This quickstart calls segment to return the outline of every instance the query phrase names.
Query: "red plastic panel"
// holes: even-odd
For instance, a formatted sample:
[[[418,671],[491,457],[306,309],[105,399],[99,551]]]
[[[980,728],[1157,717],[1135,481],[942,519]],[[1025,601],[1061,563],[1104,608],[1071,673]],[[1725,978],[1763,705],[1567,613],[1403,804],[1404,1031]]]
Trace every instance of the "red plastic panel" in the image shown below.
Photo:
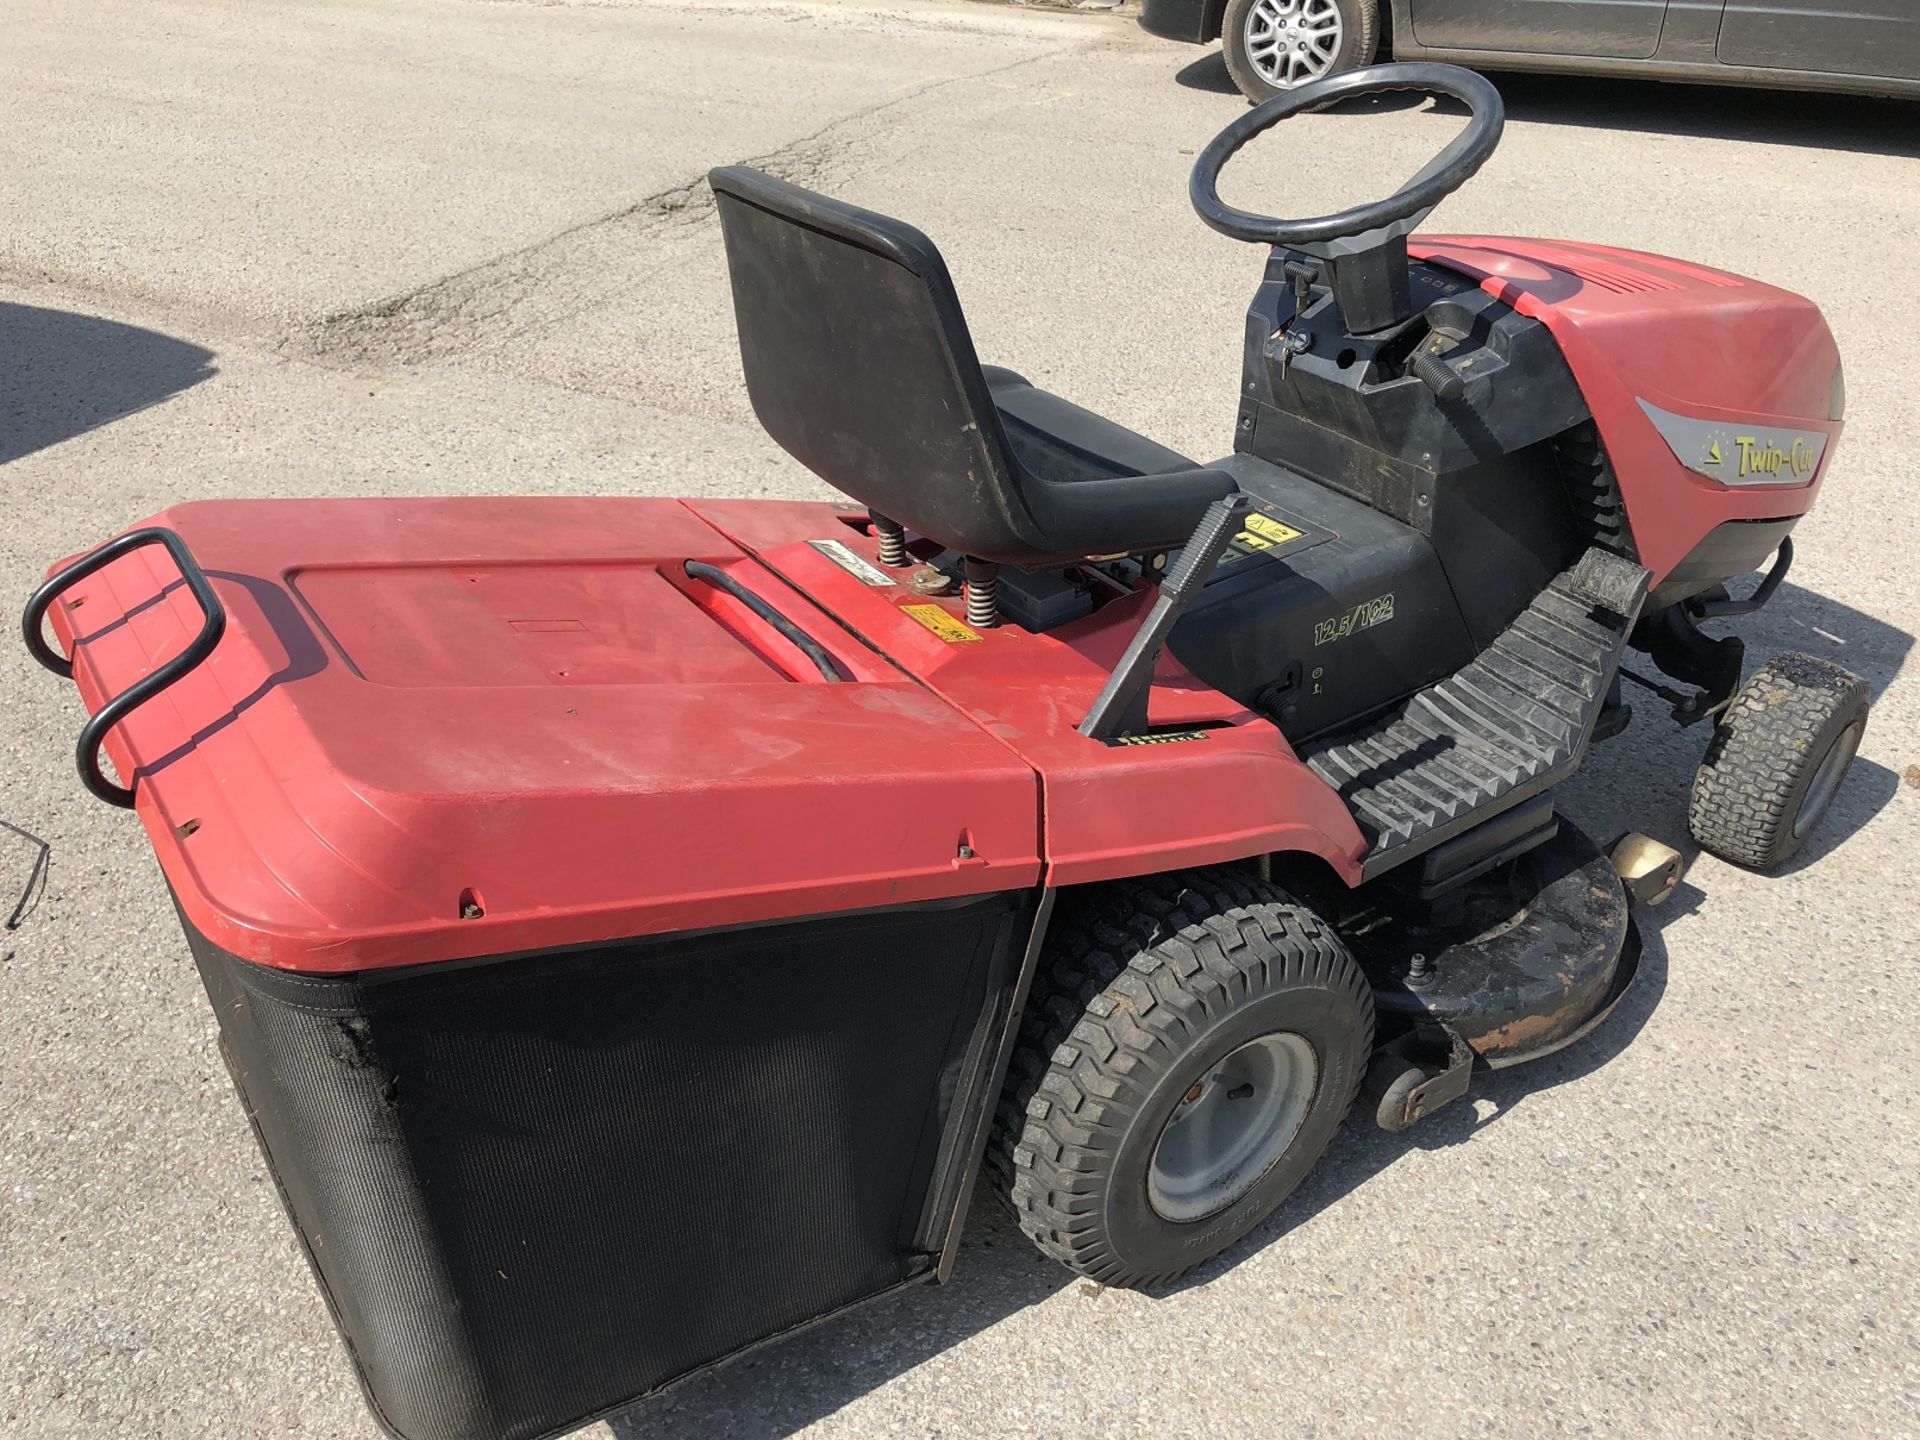
[[[1151,600],[1145,592],[1110,603],[1086,619],[1043,635],[1009,626],[980,632],[965,626],[959,598],[930,600],[901,584],[871,585],[806,541],[829,535],[875,565],[878,547],[829,505],[770,505],[749,501],[693,501],[690,505],[1027,760],[1041,776],[1045,802],[1045,853],[1049,885],[1073,884],[1235,859],[1275,850],[1305,850],[1324,857],[1351,883],[1357,883],[1365,842],[1336,792],[1297,759],[1278,730],[1163,657],[1150,699],[1151,724],[1194,729],[1198,737],[1155,744],[1107,746],[1075,732]]]
[[[182,506],[154,518],[184,536],[231,614],[227,633],[211,658],[115,729],[106,748],[122,777],[136,776],[137,808],[187,919],[216,945],[255,962],[308,971],[342,971],[542,948],[1032,886],[1040,877],[1037,779],[1022,758],[866,647],[675,500],[538,499],[219,502]],[[56,630],[91,709],[178,651],[200,620],[164,553],[148,548],[77,584],[55,609]],[[689,557],[720,566],[825,647],[851,679],[827,684],[816,666],[740,601],[680,570]]]
[[[1729,520],[1785,518],[1805,513],[1812,505],[1843,427],[1829,418],[1838,350],[1817,306],[1798,295],[1718,270],[1632,251],[1566,242],[1469,236],[1416,238],[1410,252],[1477,279],[1485,290],[1547,326],[1574,372],[1614,465],[1640,554],[1657,584],[1716,526]],[[1642,398],[1669,412],[1711,422],[1784,426],[1825,432],[1829,437],[1821,463],[1802,485],[1725,486],[1682,465],[1637,402]]]
[[[308,567],[287,577],[288,587],[322,625],[349,668],[373,684],[415,687],[489,688],[530,685],[638,685],[741,682],[786,683],[792,678],[773,657],[778,641],[756,644],[729,630],[693,596],[701,587],[657,563],[567,565],[352,567]]]

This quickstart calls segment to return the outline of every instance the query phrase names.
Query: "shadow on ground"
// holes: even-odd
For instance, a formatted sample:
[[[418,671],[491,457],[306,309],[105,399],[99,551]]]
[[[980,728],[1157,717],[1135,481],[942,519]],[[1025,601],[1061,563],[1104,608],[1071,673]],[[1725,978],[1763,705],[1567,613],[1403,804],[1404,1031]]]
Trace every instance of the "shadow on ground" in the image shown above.
[[[0,465],[150,407],[214,375],[213,351],[149,330],[73,312],[0,302]]]
[[[1920,155],[1920,132],[1912,102],[1814,92],[1784,92],[1777,88],[1683,84],[1611,78],[1509,73],[1494,76],[1513,121],[1569,125],[1651,134],[1702,137],[1896,156]]]
[[[1226,67],[1224,55],[1217,49],[1203,54],[1180,69],[1174,76],[1176,83],[1187,88],[1225,95],[1237,95],[1238,91]]]
[[[1649,80],[1510,72],[1491,74],[1503,96],[1509,121],[1601,128],[1609,131],[1702,137],[1898,156],[1920,155],[1920,130],[1912,101],[1729,85],[1687,84]],[[1172,78],[1183,87],[1227,96],[1239,95],[1217,48],[1182,66]],[[1424,103],[1419,97],[1388,95],[1339,107],[1346,113],[1400,109]],[[1450,110],[1464,111],[1445,102],[1434,102]]]

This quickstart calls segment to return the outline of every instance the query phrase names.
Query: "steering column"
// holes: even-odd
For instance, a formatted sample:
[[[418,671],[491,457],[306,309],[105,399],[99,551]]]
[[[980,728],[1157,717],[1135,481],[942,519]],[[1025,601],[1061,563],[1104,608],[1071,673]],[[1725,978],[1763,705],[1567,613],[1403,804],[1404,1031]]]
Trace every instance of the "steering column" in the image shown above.
[[[1475,72],[1436,62],[1378,65],[1314,81],[1257,105],[1221,131],[1197,157],[1188,187],[1192,204],[1206,225],[1232,238],[1290,249],[1318,260],[1347,330],[1357,336],[1391,328],[1412,315],[1407,236],[1439,202],[1477,172],[1497,147],[1504,124],[1504,107],[1496,87]],[[1226,205],[1217,194],[1218,177],[1226,163],[1248,141],[1291,116],[1341,99],[1406,90],[1452,98],[1469,107],[1469,123],[1450,143],[1390,197],[1329,215],[1291,220],[1255,214]]]

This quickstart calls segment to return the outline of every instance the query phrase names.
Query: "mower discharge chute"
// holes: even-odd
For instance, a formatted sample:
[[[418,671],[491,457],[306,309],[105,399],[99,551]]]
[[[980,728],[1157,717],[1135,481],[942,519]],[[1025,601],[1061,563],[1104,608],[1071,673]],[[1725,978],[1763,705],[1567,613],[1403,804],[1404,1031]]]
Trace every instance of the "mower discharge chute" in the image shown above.
[[[1147,1286],[1190,1270],[1262,1222],[1314,1164],[1358,1096],[1381,1125],[1403,1128],[1466,1092],[1473,1071],[1549,1054],[1599,1023],[1631,984],[1639,952],[1628,903],[1672,890],[1678,855],[1640,836],[1604,852],[1556,813],[1553,789],[1626,720],[1623,657],[1644,651],[1677,719],[1714,722],[1691,813],[1702,846],[1759,867],[1792,853],[1833,798],[1865,726],[1865,686],[1821,660],[1782,656],[1743,689],[1741,644],[1699,629],[1771,598],[1841,432],[1839,356],[1817,309],[1797,296],[1700,266],[1585,244],[1408,234],[1498,143],[1499,96],[1466,71],[1385,66],[1300,88],[1237,119],[1195,164],[1193,200],[1209,225],[1271,249],[1250,310],[1233,454],[1203,466],[977,359],[943,261],[919,231],[741,167],[714,171],[748,391],[770,435],[857,504],[562,498],[219,502],[183,505],[55,572],[27,607],[27,643],[93,711],[78,752],[86,785],[145,824],[219,1020],[222,1050],[376,1413],[407,1440],[549,1435],[859,1301],[947,1272],[980,1166],[1040,1248],[1099,1282]],[[1219,168],[1254,133],[1332,98],[1411,88],[1455,97],[1473,112],[1460,137],[1391,199],[1321,220],[1282,221],[1227,209],[1214,191]],[[1734,601],[1724,584],[1773,558],[1760,589]]]

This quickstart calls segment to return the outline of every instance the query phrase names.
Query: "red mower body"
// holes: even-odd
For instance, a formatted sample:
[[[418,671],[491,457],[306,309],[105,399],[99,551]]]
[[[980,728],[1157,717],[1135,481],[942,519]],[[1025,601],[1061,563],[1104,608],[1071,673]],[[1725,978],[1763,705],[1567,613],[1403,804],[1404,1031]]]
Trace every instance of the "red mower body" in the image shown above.
[[[1296,264],[1276,250],[1250,310],[1233,454],[1201,466],[978,357],[940,254],[917,229],[739,166],[713,172],[749,398],[771,437],[861,509],[827,503],[607,498],[271,500],[186,503],[52,572],[22,617],[28,651],[77,685],[90,713],[75,753],[87,789],[139,814],[177,906],[245,1109],[376,1415],[402,1440],[543,1440],[857,1303],[948,1272],[988,1140],[1030,1237],[1100,1283],[1154,1284],[1207,1260],[1263,1220],[1318,1157],[1358,1096],[1395,1130],[1466,1094],[1472,1071],[1550,1055],[1598,1025],[1632,985],[1640,952],[1618,863],[1555,813],[1554,788],[1625,724],[1622,654],[1637,647],[1695,693],[1668,692],[1682,720],[1717,712],[1740,680],[1739,642],[1700,637],[1695,620],[1765,603],[1792,558],[1784,535],[1813,502],[1841,427],[1839,358],[1819,312],[1799,297],[1699,266],[1585,245],[1459,237]],[[1479,155],[1498,138],[1498,95],[1470,76]],[[1778,552],[1755,597],[1691,601]],[[1361,82],[1466,94],[1459,79],[1418,73]],[[1097,1224],[1127,1255],[1059,1250]]]
[[[256,964],[331,974],[1118,877],[1281,850],[1310,850],[1350,877],[1365,845],[1338,796],[1296,759],[1276,729],[1164,660],[1151,701],[1152,720],[1186,737],[1155,744],[1097,745],[1074,733],[1150,599],[1145,592],[1049,634],[967,627],[960,599],[920,596],[878,567],[861,519],[828,504],[621,499],[197,502],[153,517],[185,539],[229,612],[228,632],[211,657],[111,731],[107,742],[188,922],[223,951]],[[182,649],[202,618],[163,549],[137,550],[73,586],[53,616],[91,709]],[[844,678],[829,682],[795,645],[724,589],[685,574],[685,560],[716,565],[820,643]]]
[[[926,597],[881,568],[863,515],[825,504],[587,498],[202,502],[156,515],[201,561],[232,620],[214,655],[108,733],[107,754],[136,787],[139,811],[188,922],[226,952],[254,963],[330,974],[1139,874],[1287,850],[1313,853],[1354,884],[1367,844],[1338,795],[1298,759],[1276,726],[1161,657],[1150,720],[1182,737],[1153,744],[1094,745],[1075,730],[1152,600],[1147,588],[1048,633],[967,627],[959,597]],[[1676,260],[1561,242],[1460,237],[1419,241],[1416,254],[1460,272],[1551,331],[1583,389],[1615,466],[1641,557],[1656,586],[1723,524],[1796,518],[1812,505],[1838,434],[1838,352],[1815,306],[1776,288]],[[149,547],[116,560],[65,595],[53,622],[92,710],[182,649],[201,619],[164,550]],[[686,560],[713,564],[780,611],[833,657],[836,682],[728,590],[685,574]],[[1647,405],[1722,432],[1720,480],[1661,433]],[[1742,476],[1760,432],[1817,434],[1820,454]]]

